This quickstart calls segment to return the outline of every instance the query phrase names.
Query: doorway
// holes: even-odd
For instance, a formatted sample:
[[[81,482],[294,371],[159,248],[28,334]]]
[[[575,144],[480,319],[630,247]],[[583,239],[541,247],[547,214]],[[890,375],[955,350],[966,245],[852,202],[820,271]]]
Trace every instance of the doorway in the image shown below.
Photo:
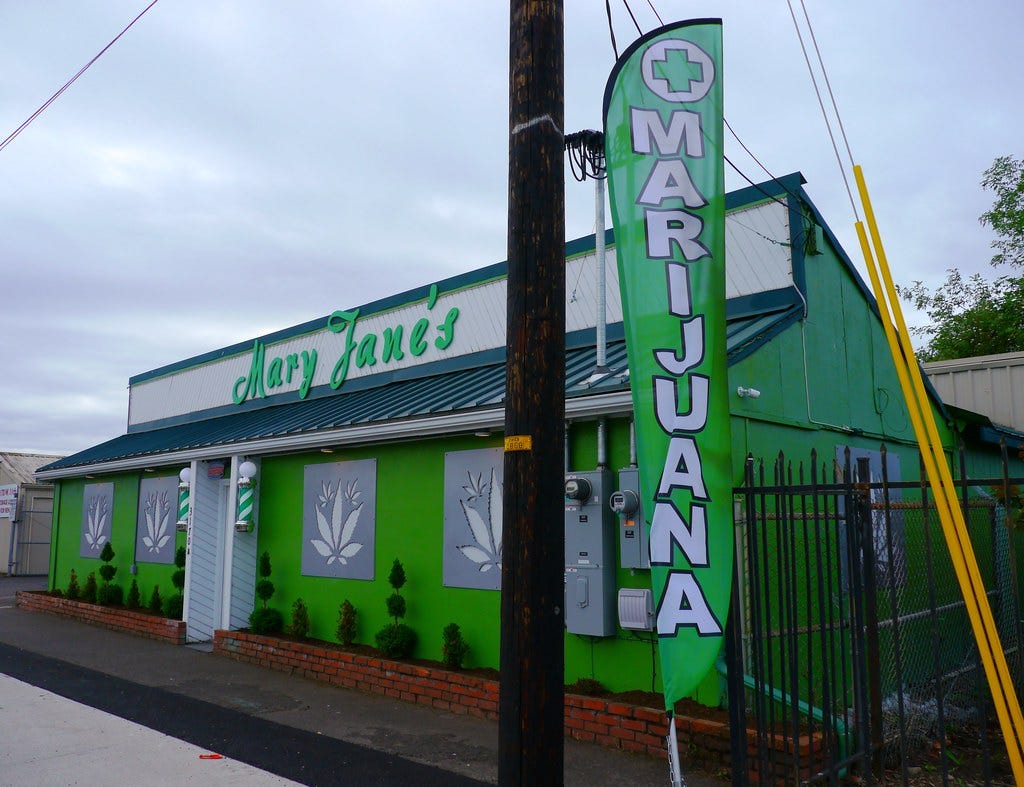
[[[190,642],[207,642],[212,640],[215,628],[219,627],[223,602],[224,556],[230,482],[222,477],[210,478],[209,463],[198,462],[193,474],[192,491],[192,514],[187,541],[187,562],[184,616],[186,623],[186,639]]]

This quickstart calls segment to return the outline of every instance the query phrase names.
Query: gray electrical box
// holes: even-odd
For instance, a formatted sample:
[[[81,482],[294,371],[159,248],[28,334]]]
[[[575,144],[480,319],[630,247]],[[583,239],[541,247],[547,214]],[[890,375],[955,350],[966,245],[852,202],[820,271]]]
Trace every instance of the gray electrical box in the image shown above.
[[[618,490],[609,497],[609,508],[617,515],[620,564],[622,568],[650,568],[648,541],[648,530],[645,523],[639,484],[639,471],[635,468],[620,469],[618,476]]]
[[[565,481],[565,592],[566,624],[568,632],[596,636],[610,636],[616,634],[615,554],[614,549],[614,517],[607,503],[612,487],[612,473],[607,470],[567,473]]]

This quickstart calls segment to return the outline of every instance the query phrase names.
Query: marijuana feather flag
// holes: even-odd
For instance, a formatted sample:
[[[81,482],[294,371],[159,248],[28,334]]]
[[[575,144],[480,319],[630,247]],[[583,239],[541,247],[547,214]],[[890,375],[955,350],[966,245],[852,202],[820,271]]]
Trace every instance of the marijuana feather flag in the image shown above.
[[[726,367],[723,134],[720,20],[696,20],[664,26],[635,42],[616,64],[605,92],[606,158],[624,314],[643,500],[650,530],[651,570],[666,706],[670,711],[676,700],[692,692],[713,665],[721,646],[730,596],[733,554],[730,441]]]

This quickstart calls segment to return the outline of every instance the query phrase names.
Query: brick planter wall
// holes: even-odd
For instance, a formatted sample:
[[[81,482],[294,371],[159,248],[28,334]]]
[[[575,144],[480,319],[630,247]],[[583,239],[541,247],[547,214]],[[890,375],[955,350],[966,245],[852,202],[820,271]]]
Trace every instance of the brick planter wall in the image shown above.
[[[240,631],[214,631],[214,654],[289,673],[336,686],[361,690],[456,713],[497,720],[499,682],[470,674],[388,660]],[[593,742],[608,747],[665,758],[666,719],[663,711],[590,697],[567,694],[565,698],[565,734],[577,740]],[[729,725],[715,721],[676,716],[678,746],[685,761],[713,771],[729,768],[731,746]],[[822,748],[819,736],[807,736],[799,743],[803,754]],[[747,730],[748,752],[755,757],[756,731]],[[780,753],[789,750],[788,738],[775,741]]]
[[[184,644],[186,633],[185,622],[125,609],[108,607],[52,596],[44,592],[30,591],[19,591],[16,596],[18,606],[31,611],[41,611],[68,617],[105,628],[174,644]]]

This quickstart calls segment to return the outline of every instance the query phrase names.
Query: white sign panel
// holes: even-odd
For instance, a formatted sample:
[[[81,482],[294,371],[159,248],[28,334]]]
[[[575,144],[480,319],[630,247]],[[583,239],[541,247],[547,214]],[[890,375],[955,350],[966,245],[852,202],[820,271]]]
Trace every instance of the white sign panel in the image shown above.
[[[348,381],[505,346],[506,281],[502,277],[448,293],[431,293],[430,297],[381,312],[364,315],[358,309],[334,312],[316,331],[265,344],[258,339],[245,351],[132,384],[130,389],[129,424],[136,425],[291,392],[303,399],[314,389],[342,390]],[[576,286],[567,295],[566,329],[570,332],[595,326],[597,294],[594,253],[567,261],[566,278]],[[622,321],[613,249],[606,260],[608,323]]]
[[[18,492],[18,484],[0,485],[0,518],[14,519],[16,514],[16,508]]]

